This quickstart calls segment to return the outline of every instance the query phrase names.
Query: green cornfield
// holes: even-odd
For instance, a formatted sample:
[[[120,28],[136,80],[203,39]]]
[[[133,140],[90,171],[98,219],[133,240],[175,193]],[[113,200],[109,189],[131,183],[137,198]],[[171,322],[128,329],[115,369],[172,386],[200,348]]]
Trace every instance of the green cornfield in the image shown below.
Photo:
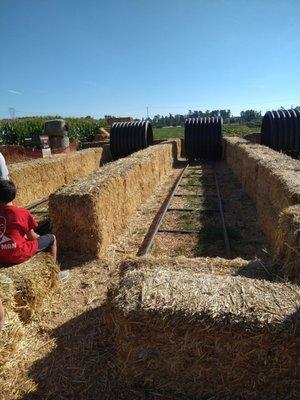
[[[17,144],[22,145],[25,138],[30,137],[35,134],[42,134],[45,121],[50,119],[61,118],[57,116],[49,116],[45,117],[38,117],[22,118],[14,120],[0,120],[0,144]],[[62,118],[69,124],[69,132],[68,132],[71,142],[77,139],[83,141],[90,141],[94,139],[99,132],[99,127],[106,127],[106,119],[98,120],[90,118]]]

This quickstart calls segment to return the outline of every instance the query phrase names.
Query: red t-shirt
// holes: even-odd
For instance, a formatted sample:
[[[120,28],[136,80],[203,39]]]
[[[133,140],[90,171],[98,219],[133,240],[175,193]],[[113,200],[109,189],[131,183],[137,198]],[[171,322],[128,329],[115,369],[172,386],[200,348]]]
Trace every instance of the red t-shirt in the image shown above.
[[[37,240],[31,241],[27,239],[26,235],[31,229],[35,229],[38,225],[31,214],[27,209],[11,205],[8,205],[0,207],[0,264],[19,264],[29,259],[37,252],[38,246]]]

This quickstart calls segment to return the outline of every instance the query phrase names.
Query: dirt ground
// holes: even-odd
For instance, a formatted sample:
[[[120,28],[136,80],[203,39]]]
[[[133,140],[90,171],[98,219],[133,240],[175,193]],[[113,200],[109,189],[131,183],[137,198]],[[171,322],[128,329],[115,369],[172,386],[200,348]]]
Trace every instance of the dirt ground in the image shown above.
[[[197,230],[199,234],[188,235],[186,234],[160,233],[154,242],[153,255],[169,255],[174,256],[183,255],[187,257],[227,257],[223,236],[223,232],[217,197],[214,197],[216,190],[214,176],[210,168],[195,167],[193,175],[189,174],[178,189],[178,194],[192,195],[174,198],[169,208],[193,208],[195,212],[179,211],[168,211],[161,226],[162,229]],[[223,207],[226,226],[230,241],[233,258],[240,257],[249,260],[259,258],[266,263],[270,262],[269,246],[257,223],[255,208],[253,203],[244,192],[236,177],[224,162],[215,164],[216,174],[219,184]],[[203,197],[191,196],[197,193]]]
[[[60,260],[62,269],[69,268],[71,273],[69,278],[51,300],[46,299],[43,313],[32,324],[32,328],[37,334],[38,339],[32,349],[29,371],[20,371],[14,392],[19,392],[18,396],[5,397],[5,400],[20,398],[26,400],[34,399],[103,400],[123,399],[128,400],[145,400],[180,399],[173,396],[163,396],[158,393],[146,392],[142,389],[120,386],[111,363],[114,351],[112,339],[101,319],[108,289],[119,278],[114,266],[116,261],[121,260],[124,256],[141,254],[145,245],[145,240],[159,215],[162,204],[184,166],[180,164],[160,185],[156,191],[138,211],[117,242],[109,247],[107,262],[99,260],[85,263],[66,254]],[[230,170],[224,165],[219,165],[217,170],[226,213],[226,221],[230,229],[238,231],[232,243],[234,255],[243,255],[249,258],[261,257],[266,263],[268,256],[268,246],[257,225],[254,206],[241,189]],[[153,254],[161,254],[165,252],[169,255],[178,256],[178,246],[189,255],[196,255],[195,246],[199,241],[198,236],[181,238],[175,240],[170,236],[163,235],[164,239],[158,237],[153,248]],[[220,239],[219,248],[219,255],[223,255],[224,247]],[[42,207],[38,211],[47,216],[47,209]],[[31,393],[21,393],[25,389],[31,388]],[[182,200],[178,198],[175,203],[183,205]],[[210,206],[215,207],[215,203],[211,201]],[[205,200],[198,200],[198,205]]]
[[[33,159],[27,155],[24,147],[19,145],[0,145],[0,153],[2,153],[8,165],[10,164],[22,162],[30,160],[31,159]]]

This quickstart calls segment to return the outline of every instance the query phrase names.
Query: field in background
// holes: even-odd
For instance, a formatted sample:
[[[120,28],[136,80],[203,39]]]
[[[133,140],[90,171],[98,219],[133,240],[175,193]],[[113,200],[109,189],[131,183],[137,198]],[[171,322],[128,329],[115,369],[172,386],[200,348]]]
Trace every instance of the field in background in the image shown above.
[[[45,121],[56,117],[31,117],[29,118],[22,118],[14,120],[0,120],[0,144],[9,144],[22,145],[25,138],[36,134],[38,135],[42,134]],[[91,118],[64,118],[69,126],[69,136],[72,141],[77,139],[81,141],[93,141],[98,133],[99,135],[99,128],[107,125],[106,120],[102,119],[98,120]],[[247,134],[260,132],[260,126],[252,123],[246,124],[231,123],[233,124],[224,124],[222,129],[224,136],[243,136]],[[154,139],[183,138],[184,136],[184,127],[166,127],[162,128],[154,128]]]
[[[232,124],[224,124],[222,128],[223,134],[225,136],[243,136],[247,134],[260,132],[260,125],[250,125]],[[154,128],[153,133],[154,131],[154,139],[182,138],[184,137],[184,127],[167,127],[163,128]]]
[[[22,145],[26,137],[30,137],[34,135],[42,135],[44,128],[45,120],[61,118],[57,116],[46,116],[44,117],[36,117],[22,118],[14,120],[0,120],[0,144]],[[99,128],[107,126],[106,119],[97,120],[92,118],[62,118],[65,120],[69,127],[68,135],[71,141],[75,140],[88,141],[94,140],[97,134],[99,134]]]

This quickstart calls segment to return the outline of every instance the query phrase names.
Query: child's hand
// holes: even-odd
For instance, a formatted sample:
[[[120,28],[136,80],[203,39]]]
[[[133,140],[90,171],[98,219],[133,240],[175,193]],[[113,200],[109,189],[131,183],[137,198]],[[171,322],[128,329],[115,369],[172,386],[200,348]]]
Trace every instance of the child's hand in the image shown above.
[[[29,239],[30,241],[35,240],[41,236],[37,234],[37,232],[36,234],[32,228],[27,234],[28,241]]]

